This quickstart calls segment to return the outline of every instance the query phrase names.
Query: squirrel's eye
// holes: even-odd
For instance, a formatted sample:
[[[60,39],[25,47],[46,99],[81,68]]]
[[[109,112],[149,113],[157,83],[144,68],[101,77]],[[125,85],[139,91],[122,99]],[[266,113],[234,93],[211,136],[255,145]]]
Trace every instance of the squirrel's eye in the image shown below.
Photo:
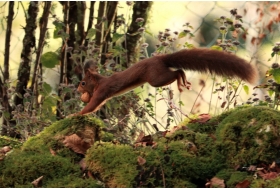
[[[84,82],[83,80],[81,83],[82,86],[85,86],[86,84],[85,80]]]

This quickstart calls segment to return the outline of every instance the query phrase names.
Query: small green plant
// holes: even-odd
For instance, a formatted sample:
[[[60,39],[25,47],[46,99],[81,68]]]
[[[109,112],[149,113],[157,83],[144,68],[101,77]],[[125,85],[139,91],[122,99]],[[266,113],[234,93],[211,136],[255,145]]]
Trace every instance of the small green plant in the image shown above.
[[[266,82],[256,87],[259,88],[266,89],[267,93],[264,97],[265,101],[263,102],[259,101],[260,103],[265,104],[277,110],[279,109],[280,99],[280,70],[279,63],[280,47],[280,43],[276,43],[272,49],[271,57],[269,60],[269,61],[273,58],[275,59],[274,63],[271,64],[271,68],[266,72]]]

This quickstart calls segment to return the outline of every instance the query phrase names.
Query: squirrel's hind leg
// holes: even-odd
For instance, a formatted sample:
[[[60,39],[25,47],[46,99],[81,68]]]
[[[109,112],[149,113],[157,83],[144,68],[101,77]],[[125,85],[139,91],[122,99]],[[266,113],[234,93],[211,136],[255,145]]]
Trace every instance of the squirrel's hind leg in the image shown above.
[[[154,75],[149,77],[147,82],[152,86],[155,87],[159,87],[171,84],[172,83],[176,80],[177,80],[177,85],[180,92],[181,92],[184,90],[180,87],[185,87],[189,89],[189,87],[190,83],[187,80],[184,71],[179,69],[180,70],[173,71],[168,68],[167,67],[165,71],[161,70],[159,74],[154,73],[152,74]],[[154,72],[158,72],[160,71],[156,71]],[[157,76],[157,78],[154,77]]]
[[[184,91],[181,89],[181,86],[187,88],[189,91],[191,84],[191,83],[187,81],[186,76],[183,70],[178,70],[174,72],[177,72],[177,85],[180,92]]]

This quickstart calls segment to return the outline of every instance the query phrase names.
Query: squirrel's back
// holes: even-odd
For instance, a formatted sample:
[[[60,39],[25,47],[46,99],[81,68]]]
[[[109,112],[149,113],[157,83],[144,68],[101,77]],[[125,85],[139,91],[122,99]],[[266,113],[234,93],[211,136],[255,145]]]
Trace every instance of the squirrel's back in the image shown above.
[[[190,70],[202,72],[208,72],[219,75],[223,76],[238,77],[252,84],[255,84],[258,74],[256,68],[243,59],[233,54],[228,53],[216,50],[197,48],[199,49],[183,50],[170,54],[162,55],[161,59],[167,67],[172,67],[180,69]]]

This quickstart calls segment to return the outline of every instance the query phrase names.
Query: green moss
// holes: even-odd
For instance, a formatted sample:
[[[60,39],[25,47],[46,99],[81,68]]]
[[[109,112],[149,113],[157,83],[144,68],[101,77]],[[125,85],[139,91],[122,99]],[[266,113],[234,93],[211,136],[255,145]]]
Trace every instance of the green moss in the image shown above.
[[[280,142],[280,116],[279,112],[265,107],[244,107],[232,110],[203,123],[193,123],[172,133],[168,134],[164,137],[154,138],[154,146],[135,147],[130,145],[114,144],[107,142],[97,142],[87,151],[86,158],[87,167],[97,179],[101,181],[104,187],[199,187],[203,187],[207,180],[215,176],[225,180],[227,187],[235,187],[238,182],[253,179],[247,173],[233,170],[234,166],[262,163],[270,163],[280,156],[279,148]],[[104,124],[99,120],[86,116],[82,116],[63,120],[55,123],[36,136],[31,138],[22,146],[21,150],[15,150],[6,157],[0,166],[0,184],[4,183],[3,187],[31,187],[31,181],[43,175],[43,187],[99,187],[100,183],[94,180],[81,178],[82,173],[76,163],[83,157],[64,147],[63,138],[74,133],[87,139],[94,135],[96,140],[100,138],[100,128]],[[269,187],[274,187],[279,184],[278,180],[267,183],[255,179],[251,186],[258,187],[262,186]],[[103,133],[108,142],[114,136]],[[50,155],[50,148],[56,152],[56,156]]]
[[[215,175],[216,177],[224,180],[227,181],[229,180],[233,172],[234,174],[235,170],[231,169],[223,169],[221,170]]]
[[[100,130],[103,126],[102,120],[87,116],[76,116],[59,121],[46,128],[39,135],[29,138],[20,149],[16,149],[7,156],[5,158],[0,165],[0,187],[32,187],[31,182],[41,176],[44,176],[43,181],[43,185],[47,184],[48,187],[62,186],[69,187],[89,187],[96,187],[95,182],[90,182],[90,180],[85,180],[81,179],[82,173],[77,162],[81,161],[82,155],[76,153],[64,146],[63,141],[66,135],[76,134],[85,140],[91,138],[97,141],[100,137]],[[55,152],[55,156],[51,155],[51,150]]]
[[[252,188],[279,188],[280,186],[280,177],[275,178],[277,179],[265,180],[261,178],[259,178],[251,181],[253,182],[250,184],[251,189]]]
[[[50,126],[45,128],[45,130],[41,132],[41,133],[34,137],[29,138],[24,144],[23,149],[26,150],[38,152],[39,151],[45,151],[51,147],[52,148],[56,148],[56,146],[60,147],[61,146],[57,142],[61,140],[66,136],[75,133],[79,135],[80,131],[84,131],[86,127],[94,128],[96,131],[96,140],[100,140],[100,129],[105,126],[104,125],[102,121],[93,117],[85,116],[77,116],[69,118],[68,118],[56,122]],[[42,145],[46,145],[47,146],[42,146]]]
[[[99,144],[97,143],[89,149],[86,157],[86,161],[88,166],[88,169],[95,173],[99,173],[102,180],[106,183],[108,187],[119,187],[117,188],[126,187],[131,187],[135,186],[135,177],[137,176],[138,172],[136,168],[137,162],[137,156],[133,150],[132,146],[124,145],[115,145],[111,143],[105,143]]]
[[[1,187],[25,187],[29,186],[32,187],[31,182],[41,176],[44,176],[44,180],[48,181],[66,176],[72,173],[81,173],[78,165],[71,164],[70,159],[57,156],[53,156],[50,154],[35,154],[31,152],[23,152],[19,150],[15,150],[13,153],[6,157],[3,163],[1,163],[0,170],[1,170],[0,175],[1,173],[0,181]]]
[[[17,148],[21,146],[23,144],[18,140],[10,137],[4,136],[0,136],[0,148],[5,146],[9,146],[13,148]]]
[[[43,187],[52,188],[98,188],[103,187],[99,182],[90,178],[86,179],[83,179],[81,178],[70,174],[62,178],[58,178],[48,182],[48,184],[43,186]]]
[[[236,171],[232,173],[228,181],[226,181],[226,183],[227,187],[231,188],[235,187],[237,183],[244,181],[247,177],[247,172],[244,172]]]
[[[223,154],[227,155],[227,159],[228,163],[233,164],[254,164],[260,162],[270,162],[280,156],[280,152],[278,151],[280,143],[279,127],[280,125],[280,116],[279,112],[269,108],[265,107],[250,107],[236,110],[229,115],[218,125],[216,133],[217,141]]]

